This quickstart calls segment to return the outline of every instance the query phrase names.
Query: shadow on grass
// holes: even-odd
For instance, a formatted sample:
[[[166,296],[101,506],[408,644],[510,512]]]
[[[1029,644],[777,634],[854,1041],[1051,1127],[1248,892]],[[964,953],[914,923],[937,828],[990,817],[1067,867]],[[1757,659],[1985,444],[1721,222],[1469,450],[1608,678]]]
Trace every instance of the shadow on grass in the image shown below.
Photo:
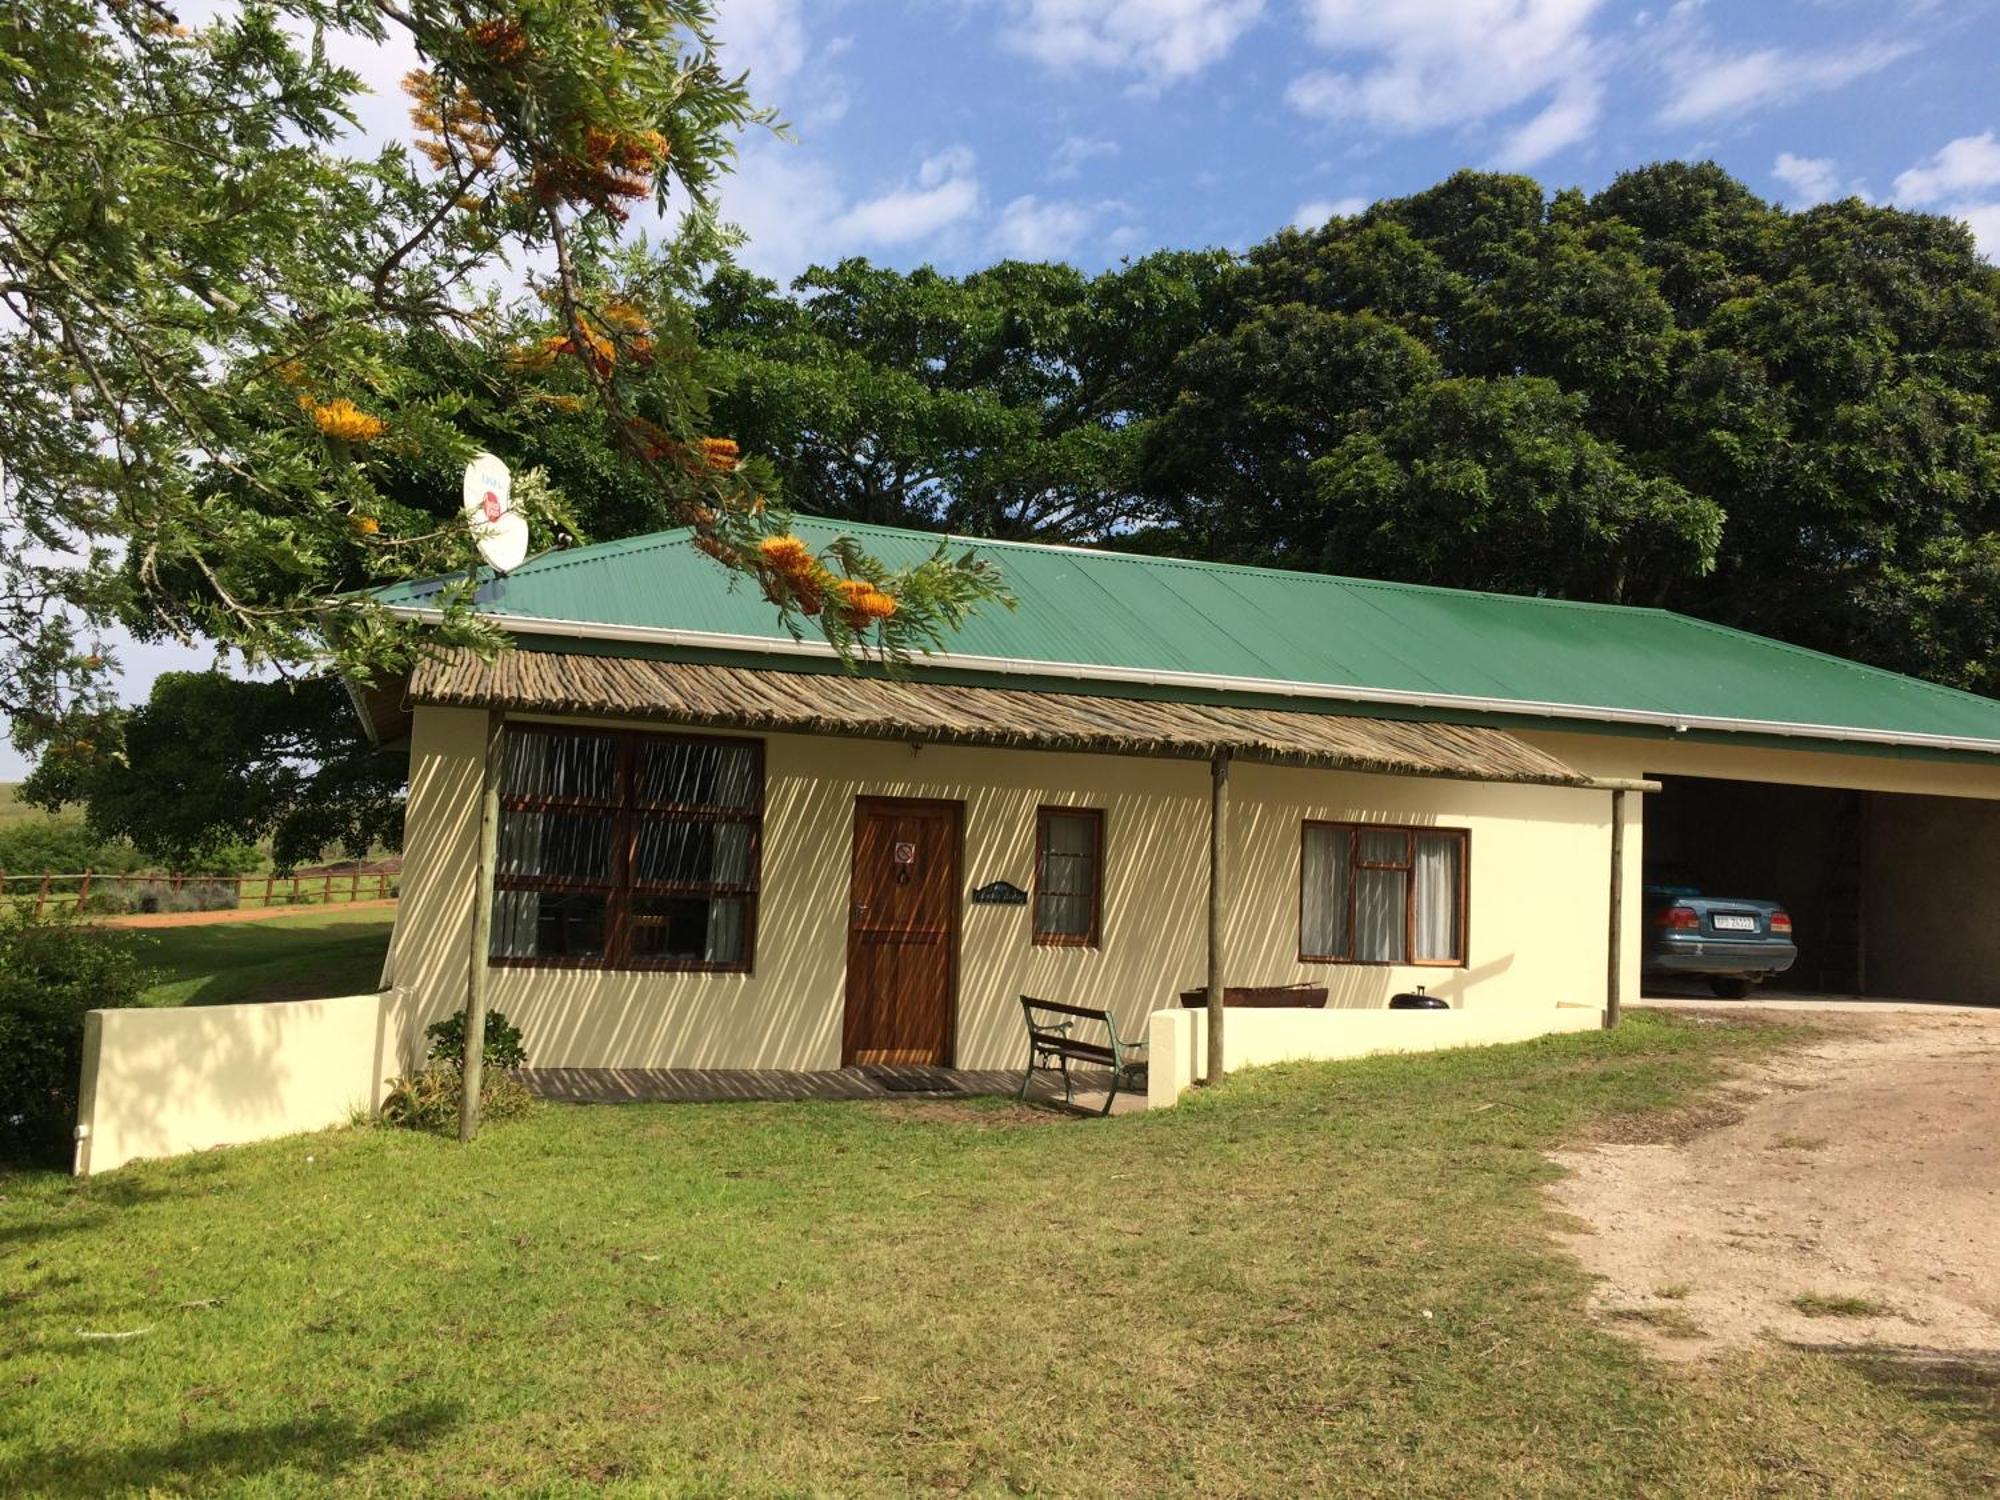
[[[184,1434],[173,1441],[100,1450],[50,1451],[0,1466],[0,1494],[99,1495],[110,1493],[204,1491],[249,1480],[266,1473],[288,1471],[300,1477],[331,1481],[370,1455],[392,1451],[417,1452],[429,1446],[458,1422],[462,1409],[457,1403],[427,1402],[404,1407],[368,1424],[332,1416]]]
[[[1931,1410],[1941,1419],[1978,1433],[1984,1442],[2000,1447],[2000,1350],[1945,1351],[1922,1346],[1878,1345],[1857,1348],[1850,1346],[1801,1344],[1794,1346],[1836,1358],[1871,1381]]]

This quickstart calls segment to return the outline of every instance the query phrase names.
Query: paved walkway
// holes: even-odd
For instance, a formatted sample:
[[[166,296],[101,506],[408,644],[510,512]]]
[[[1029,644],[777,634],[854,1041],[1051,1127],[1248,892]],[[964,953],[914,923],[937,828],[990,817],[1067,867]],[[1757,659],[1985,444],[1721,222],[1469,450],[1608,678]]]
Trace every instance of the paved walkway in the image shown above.
[[[1020,1070],[962,1070],[906,1066],[877,1066],[824,1071],[753,1069],[527,1069],[520,1075],[529,1089],[544,1099],[573,1103],[780,1101],[813,1100],[945,1099],[978,1096],[1014,1096],[1021,1083]],[[1028,1097],[1030,1102],[1053,1103],[1062,1100],[1060,1082],[1039,1073]],[[1101,1084],[1091,1089],[1092,1078],[1078,1073],[1077,1105],[1095,1110],[1103,1100]],[[1121,1115],[1145,1108],[1144,1089],[1120,1091],[1112,1113]]]

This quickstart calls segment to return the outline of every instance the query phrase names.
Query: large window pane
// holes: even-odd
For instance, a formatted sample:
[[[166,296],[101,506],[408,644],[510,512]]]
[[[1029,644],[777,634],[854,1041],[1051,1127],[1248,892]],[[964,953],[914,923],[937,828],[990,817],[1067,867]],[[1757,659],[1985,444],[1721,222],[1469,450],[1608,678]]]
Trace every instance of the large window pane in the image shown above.
[[[1463,836],[1458,833],[1418,833],[1415,842],[1414,896],[1415,958],[1421,961],[1454,961],[1464,958],[1460,949]]]
[[[715,742],[651,740],[642,743],[637,770],[637,799],[642,806],[682,805],[750,808],[758,803],[755,747],[749,744],[728,744]]]
[[[497,757],[502,809],[497,839],[492,954],[496,960],[563,962],[582,966],[711,967],[749,968],[753,959],[762,760],[758,741],[725,742],[619,730],[572,732],[509,728]]]
[[[1346,827],[1308,826],[1303,831],[1302,866],[1301,953],[1314,957],[1351,957],[1350,933],[1348,928],[1351,869],[1351,830]]]
[[[1408,876],[1402,871],[1361,868],[1355,871],[1355,937],[1354,958],[1364,962],[1403,962],[1406,956],[1405,906]]]
[[[1034,936],[1042,941],[1096,942],[1101,874],[1101,815],[1095,810],[1068,811],[1044,810],[1038,820],[1037,879]]]
[[[640,821],[635,853],[634,881],[642,883],[748,884],[752,878],[751,851],[753,829],[746,824],[647,817]]]
[[[1390,830],[1363,828],[1356,834],[1357,856],[1360,864],[1408,865],[1410,857],[1408,833],[1400,829]]]
[[[609,802],[617,799],[617,741],[606,735],[555,734],[520,731],[507,734],[502,743],[500,789],[504,795],[576,798]]]
[[[736,964],[742,962],[747,930],[748,903],[740,898],[688,896],[636,896],[631,904],[632,957],[641,960]]]
[[[502,812],[498,837],[496,873],[501,877],[537,876],[608,881],[612,874],[612,816],[607,813],[557,813],[509,809]]]
[[[497,890],[490,952],[496,957],[601,959],[605,952],[606,896],[596,893]]]

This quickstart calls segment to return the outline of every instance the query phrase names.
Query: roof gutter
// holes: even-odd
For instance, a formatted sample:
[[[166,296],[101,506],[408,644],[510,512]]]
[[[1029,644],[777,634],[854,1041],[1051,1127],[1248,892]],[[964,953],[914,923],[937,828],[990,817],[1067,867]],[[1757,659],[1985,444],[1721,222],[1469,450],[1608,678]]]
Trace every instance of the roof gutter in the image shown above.
[[[1994,740],[1781,721],[1664,713],[1589,705],[1288,681],[1282,680],[944,652],[929,654],[926,664],[1000,674],[1287,697],[1309,700],[1505,714],[1662,728],[1676,732],[1717,731],[2000,756],[2000,740]],[[658,627],[614,626],[585,621],[488,614],[482,619],[514,634],[838,661],[838,652],[826,642]],[[426,606],[386,605],[387,613],[418,622],[441,623],[445,612]]]

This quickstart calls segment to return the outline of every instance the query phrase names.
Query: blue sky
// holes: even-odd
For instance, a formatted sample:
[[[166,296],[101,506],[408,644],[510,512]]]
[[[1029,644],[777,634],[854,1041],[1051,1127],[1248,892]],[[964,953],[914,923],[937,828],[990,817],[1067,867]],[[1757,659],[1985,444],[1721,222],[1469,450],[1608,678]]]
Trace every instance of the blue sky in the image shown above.
[[[888,262],[970,269],[1006,254],[1068,258],[1093,268],[1157,246],[1248,245],[1278,229],[1422,187],[1466,165],[1530,171],[1552,186],[1599,187],[1627,166],[1667,157],[1714,157],[1758,191],[1795,206],[1849,193],[1967,216],[1989,254],[2000,254],[2000,106],[1990,97],[2000,11],[1990,0],[1776,0],[1638,5],[1602,0],[724,0],[726,50],[793,125],[796,142],[750,139],[724,206],[751,234],[744,261],[782,279],[809,262],[859,252]]]
[[[776,279],[849,254],[964,271],[1006,256],[1067,259],[1093,269],[1157,247],[1248,246],[1279,229],[1425,187],[1463,165],[1523,170],[1552,186],[1600,187],[1621,169],[1665,157],[1713,157],[1757,191],[1796,207],[1849,193],[1965,217],[1989,258],[2000,259],[2000,108],[1990,87],[2000,48],[2000,0],[1745,0],[1638,5],[1609,0],[722,0],[725,57],[791,125],[789,141],[760,131],[746,138],[722,208],[750,234],[742,261]],[[371,136],[402,132],[407,104],[396,82],[416,61],[407,51],[336,42],[335,52],[377,91],[359,111]],[[142,698],[160,670],[208,664],[208,652],[114,640],[129,698]],[[25,774],[18,757],[0,744],[0,780]],[[225,6],[211,0],[190,6],[192,20]]]

